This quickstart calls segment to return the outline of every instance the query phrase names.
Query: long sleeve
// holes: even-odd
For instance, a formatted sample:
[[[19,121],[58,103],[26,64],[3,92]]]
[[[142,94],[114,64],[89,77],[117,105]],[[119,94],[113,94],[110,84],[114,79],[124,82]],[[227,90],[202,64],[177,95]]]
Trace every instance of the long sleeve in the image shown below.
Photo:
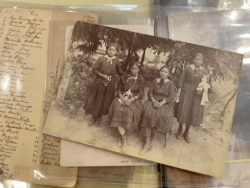
[[[144,96],[144,92],[143,83],[140,83],[139,81],[139,93],[137,95],[138,98],[142,98]]]
[[[119,97],[119,94],[123,94],[124,90],[124,77],[121,77],[119,80],[118,84],[117,85],[117,94]]]
[[[151,101],[152,96],[153,98],[153,93],[155,86],[155,79],[149,89],[148,93],[148,97]]]
[[[93,65],[92,70],[95,75],[99,75],[98,74],[102,61],[103,57],[100,57],[100,59],[99,57]]]
[[[177,89],[174,85],[175,84],[171,81],[168,83],[170,84],[169,89],[167,100],[167,103],[171,104],[174,100],[176,95]]]
[[[187,66],[181,73],[179,81],[177,86],[179,87],[177,88],[182,88],[183,85],[186,78],[187,70],[188,72]]]
[[[182,88],[183,85],[187,78],[186,76],[187,76],[188,71],[188,67],[186,67],[181,73],[179,81],[177,86],[178,88]]]
[[[126,74],[126,73],[122,68],[122,66],[120,62],[118,62],[116,68],[117,74],[121,76]]]

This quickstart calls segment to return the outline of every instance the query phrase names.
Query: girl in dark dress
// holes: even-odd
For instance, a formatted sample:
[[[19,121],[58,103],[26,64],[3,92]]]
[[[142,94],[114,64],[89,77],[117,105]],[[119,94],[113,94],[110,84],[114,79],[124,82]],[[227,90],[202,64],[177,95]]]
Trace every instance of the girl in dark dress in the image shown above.
[[[142,103],[141,99],[143,95],[143,80],[141,76],[140,78],[139,72],[139,68],[138,64],[134,63],[130,68],[130,74],[122,76],[117,86],[117,98],[115,98],[110,108],[108,116],[110,123],[110,127],[114,128],[115,126],[118,130],[119,134],[119,146],[122,147],[122,152],[126,151],[128,143],[127,140],[127,134],[129,130],[137,130],[138,123],[141,115],[142,107]]]
[[[197,53],[194,58],[193,63],[194,64],[187,65],[183,71],[182,71],[178,85],[177,99],[179,99],[179,106],[178,110],[177,119],[179,123],[179,127],[176,136],[177,139],[181,139],[182,134],[187,143],[190,143],[189,132],[190,126],[199,126],[203,121],[204,105],[201,105],[202,94],[201,96],[201,94],[197,92],[197,88],[203,77],[206,71],[205,70],[201,65],[203,64],[203,56],[201,53]],[[186,124],[186,128],[184,132],[185,133],[182,133],[183,129],[183,124]]]
[[[117,46],[117,45],[113,43],[108,45],[107,50],[107,55],[101,57],[97,60],[93,66],[93,72],[96,76],[95,80],[94,81],[89,90],[84,107],[86,114],[91,114],[93,119],[89,122],[89,126],[95,125],[93,124],[99,125],[101,120],[102,115],[104,115],[108,114],[108,111],[111,104],[115,96],[115,88],[118,77],[118,74],[122,74],[123,72],[121,69],[120,63],[118,59],[116,58]]]
[[[152,149],[152,139],[155,131],[165,134],[170,133],[173,122],[173,102],[175,98],[176,93],[176,89],[174,85],[174,82],[169,79],[169,69],[164,66],[159,70],[160,77],[154,80],[148,94],[149,99],[144,105],[142,115],[141,123],[140,125],[143,131],[144,136],[145,140],[143,147],[140,153],[142,154]],[[165,142],[166,145],[166,139]]]
[[[176,87],[177,87],[177,86],[179,79],[180,75],[182,71],[180,63],[176,61],[172,61],[170,64],[169,68],[170,72],[169,70],[170,74],[169,79],[173,81]]]

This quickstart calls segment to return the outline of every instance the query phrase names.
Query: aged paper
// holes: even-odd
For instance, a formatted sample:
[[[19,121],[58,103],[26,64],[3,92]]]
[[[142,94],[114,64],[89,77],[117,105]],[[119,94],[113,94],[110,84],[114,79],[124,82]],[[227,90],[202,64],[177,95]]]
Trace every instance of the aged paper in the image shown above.
[[[52,26],[50,32],[49,53],[48,57],[49,59],[48,69],[47,92],[47,100],[49,106],[50,101],[55,98],[57,92],[58,86],[60,79],[61,72],[63,68],[65,61],[65,35],[66,27],[73,24],[78,20],[80,20],[91,23],[98,23],[98,19],[97,15],[88,13],[63,12],[55,11],[54,10],[52,17],[53,23],[52,21]]]
[[[52,185],[56,186],[71,187],[75,184],[77,173],[77,168],[62,168],[59,163],[60,159],[60,140],[49,136],[44,136],[41,132],[43,123],[44,113],[43,109],[44,107],[46,78],[47,69],[51,69],[52,65],[47,68],[48,58],[49,35],[55,26],[61,31],[65,33],[63,25],[54,25],[50,28],[51,21],[55,19],[57,24],[69,19],[71,16],[77,20],[82,19],[86,21],[93,21],[97,16],[84,14],[74,16],[78,14],[62,13],[42,10],[8,9],[3,9],[1,13],[1,37],[0,41],[1,53],[1,93],[0,97],[1,119],[1,137],[0,142],[1,146],[0,155],[0,178],[9,179],[17,179],[27,181],[34,183]],[[61,52],[59,49],[52,49],[57,51],[55,53],[60,58],[58,54],[64,54],[64,47]],[[51,41],[57,43],[56,39]],[[45,104],[49,105],[48,100]]]
[[[52,100],[56,97],[58,85],[60,80],[60,76],[65,62],[65,40],[66,26],[74,24],[77,20],[81,20],[92,23],[98,23],[98,18],[95,14],[85,13],[60,12],[54,11],[52,15],[52,26],[50,31],[49,54],[48,56],[49,60],[47,72],[47,87],[45,105],[44,112],[46,117]],[[46,138],[51,140],[54,147],[56,147],[58,165],[61,158],[60,156],[61,144],[61,140],[54,137],[46,136]]]
[[[81,187],[98,188],[100,187],[105,188],[132,188],[158,188],[160,185],[160,178],[159,180],[160,175],[157,169],[156,165],[148,165],[144,166],[124,167],[89,167],[79,168],[78,179],[77,187]]]
[[[214,176],[223,176],[230,132],[235,102],[234,94],[237,90],[243,55],[183,42],[170,40],[108,27],[78,21],[75,25],[72,36],[72,46],[67,53],[71,55],[67,62],[73,66],[70,78],[66,72],[61,83],[66,92],[62,92],[50,109],[44,128],[44,133],[69,140],[112,151],[193,171]],[[215,67],[219,74],[226,70],[230,76],[227,83],[212,82],[209,76],[211,67]],[[203,134],[202,130],[204,126],[212,127],[217,126],[220,134],[211,130],[211,134]],[[168,72],[174,68],[177,74],[183,67],[183,73],[175,79]],[[115,86],[116,82],[119,78],[120,96],[116,98],[111,98],[116,93]],[[174,112],[173,100],[180,105],[177,116]],[[176,129],[183,126],[183,135],[177,134]],[[113,43],[110,47],[109,42],[115,42],[123,47],[119,49]],[[123,73],[122,70],[126,70],[131,73]],[[175,84],[178,88],[178,93],[176,94]],[[69,84],[64,88],[67,79]],[[212,92],[207,90],[212,86]],[[105,56],[108,51],[109,57]]]
[[[130,166],[151,165],[152,163],[153,162],[143,160],[139,158],[135,158],[130,156],[120,154],[97,148],[92,147],[90,146],[72,142],[65,140],[61,139],[61,150],[60,163],[62,166],[75,167],[80,166],[78,167],[105,166]]]
[[[137,166],[133,167],[133,175],[130,182],[128,186],[128,188],[156,188],[161,187],[160,182],[161,184],[160,175],[160,174],[157,168],[157,165],[151,165],[149,166]],[[140,182],[140,184],[137,183]]]
[[[147,165],[152,163],[141,159],[131,157],[124,155],[119,154],[105,150],[98,149],[90,146],[64,140],[62,138],[61,143],[61,147],[60,164],[63,166],[67,166],[71,167],[76,166],[80,167],[81,166],[130,166]],[[130,31],[138,32],[150,35],[153,35],[154,31],[154,27],[150,25],[107,25],[110,27],[124,29]],[[70,39],[73,28],[73,26],[68,28],[68,34],[66,34],[66,40]],[[74,158],[74,160],[71,159]]]
[[[128,183],[128,182],[131,178],[133,175],[133,167],[129,166],[125,166],[123,167],[89,167],[79,168],[78,175],[79,180],[81,181],[85,179],[86,180],[90,179],[100,181],[112,183]]]
[[[231,10],[229,11],[217,12],[197,13],[169,14],[169,38],[193,43],[241,53],[244,53],[243,66],[241,73],[239,88],[236,103],[236,109],[235,111],[229,150],[228,155],[228,160],[232,162],[242,160],[246,161],[250,159],[250,144],[249,137],[250,133],[249,124],[250,119],[249,106],[249,97],[250,89],[249,85],[250,63],[250,54],[248,48],[250,42],[248,32],[250,27],[249,20],[250,16],[249,12],[244,10]],[[224,80],[223,78],[220,82],[227,82],[227,74]],[[206,23],[204,27],[200,27],[200,23]]]

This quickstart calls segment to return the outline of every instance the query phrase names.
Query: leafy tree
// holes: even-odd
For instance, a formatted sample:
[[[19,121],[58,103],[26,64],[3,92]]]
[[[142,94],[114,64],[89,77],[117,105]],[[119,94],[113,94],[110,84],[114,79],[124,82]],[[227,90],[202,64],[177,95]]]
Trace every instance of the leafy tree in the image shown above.
[[[76,49],[78,49],[81,51],[82,51],[87,54],[93,54],[98,48],[102,43],[101,42],[99,38],[97,37],[99,33],[99,29],[98,25],[84,23],[79,21],[75,24],[72,35],[72,43],[76,42],[78,45],[77,45]],[[79,44],[77,43],[81,43]]]
[[[158,38],[154,38],[148,35],[131,32],[107,27],[91,24],[86,23],[78,21],[75,25],[72,36],[72,42],[78,43],[76,49],[78,49],[84,53],[88,54],[92,54],[97,50],[99,46],[103,44],[106,46],[110,43],[114,42],[120,45],[121,49],[127,52],[127,57],[125,63],[125,67],[128,68],[135,60],[135,56],[139,50],[143,51],[140,63],[141,67],[143,65],[145,58],[146,50],[150,48],[157,54],[169,52],[173,52],[174,48],[173,49],[174,41]],[[178,46],[178,44],[175,45]]]
[[[77,48],[85,54],[93,54],[103,43],[106,47],[108,44],[113,42],[119,44],[122,51],[126,52],[127,55],[125,61],[125,70],[129,67],[131,63],[138,60],[137,53],[140,49],[142,51],[142,55],[140,63],[142,67],[145,59],[146,50],[150,49],[156,54],[164,54],[169,53],[169,60],[174,59],[180,61],[192,62],[195,53],[201,52],[204,56],[204,67],[213,67],[215,75],[235,74],[239,72],[239,62],[236,62],[239,56],[234,54],[218,50],[205,48],[201,46],[183,42],[179,41],[165,39],[152,37],[148,35],[131,32],[102,26],[93,24],[86,23],[78,21],[75,25],[73,32],[72,38],[72,42],[77,44]]]

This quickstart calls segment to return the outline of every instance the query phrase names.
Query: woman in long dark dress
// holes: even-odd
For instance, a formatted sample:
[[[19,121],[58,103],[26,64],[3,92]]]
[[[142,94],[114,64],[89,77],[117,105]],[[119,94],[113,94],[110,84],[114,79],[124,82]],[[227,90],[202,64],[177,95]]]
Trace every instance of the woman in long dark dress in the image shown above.
[[[127,134],[129,130],[137,130],[142,110],[142,103],[141,99],[143,95],[143,80],[139,73],[139,65],[135,63],[130,67],[130,74],[122,76],[117,86],[117,98],[115,98],[110,108],[108,116],[109,117],[110,125],[112,128],[116,127],[119,133],[119,146],[122,147],[122,152],[126,151],[128,143],[127,138]]]
[[[178,85],[178,88],[177,97],[179,100],[179,104],[177,118],[179,125],[178,131],[176,134],[176,138],[181,140],[181,136],[183,136],[186,142],[190,144],[189,130],[191,125],[194,126],[199,126],[201,125],[203,121],[204,105],[201,105],[201,103],[202,95],[197,92],[197,88],[199,84],[202,80],[202,78],[206,72],[204,68],[202,67],[203,61],[203,56],[201,53],[197,53],[194,58],[193,63],[194,64],[187,65],[183,71],[182,71]],[[183,124],[187,125],[186,126],[184,133],[183,132]]]
[[[154,80],[148,94],[149,100],[144,104],[140,126],[142,128],[145,140],[142,150],[139,152],[142,154],[152,149],[152,141],[155,131],[162,133],[166,136],[170,133],[172,128],[174,115],[173,112],[173,102],[175,98],[176,93],[176,89],[174,85],[174,82],[169,79],[169,69],[164,66],[159,70],[160,77]],[[165,139],[165,145],[166,143],[166,137]]]
[[[97,60],[93,66],[93,72],[96,76],[95,80],[91,86],[86,99],[84,107],[86,114],[91,114],[93,119],[89,122],[89,126],[95,125],[93,124],[99,125],[101,120],[102,115],[104,115],[108,114],[108,111],[111,104],[115,96],[115,88],[118,77],[118,74],[123,74],[118,58],[115,57],[117,50],[117,45],[113,43],[112,43],[108,45],[107,50],[107,55],[101,57]]]

